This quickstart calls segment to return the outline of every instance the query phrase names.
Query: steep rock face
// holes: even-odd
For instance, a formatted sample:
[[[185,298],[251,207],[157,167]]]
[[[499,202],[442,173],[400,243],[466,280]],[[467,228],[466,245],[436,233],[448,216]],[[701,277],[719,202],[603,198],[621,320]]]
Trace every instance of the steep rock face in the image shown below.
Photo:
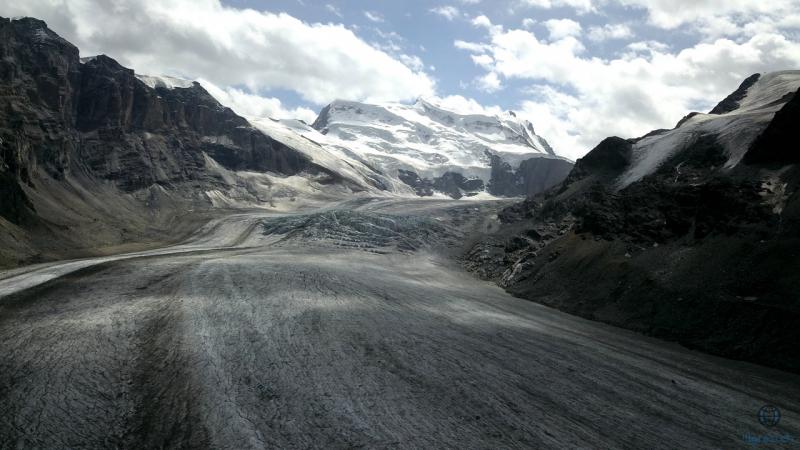
[[[350,179],[313,162],[310,157],[271,138],[217,101],[198,84],[150,86],[133,72],[106,55],[80,59],[78,49],[47,28],[44,22],[29,18],[14,20],[0,19],[0,192],[4,195],[0,211],[0,241],[5,245],[0,254],[0,265],[23,262],[84,253],[71,253],[71,249],[110,246],[143,239],[163,240],[182,227],[174,222],[180,211],[193,211],[182,220],[189,222],[203,210],[234,203],[253,206],[275,204],[277,198],[294,201],[297,185],[309,185],[322,196],[327,188],[347,192],[360,188]]]
[[[761,75],[757,73],[752,75],[744,80],[737,90],[736,90],[713,108],[708,114],[725,114],[734,111],[739,108],[740,104],[739,102],[745,98],[749,89],[760,79]]]
[[[57,177],[69,170],[88,169],[93,176],[116,181],[122,189],[129,191],[143,188],[155,183],[166,184],[203,178],[204,152],[231,170],[269,171],[290,175],[313,168],[304,156],[252,128],[247,121],[221,105],[197,84],[185,89],[152,89],[136,78],[133,72],[103,54],[80,63],[77,49],[50,31],[43,22],[31,19],[2,22],[4,64],[3,92],[7,94],[3,103],[5,144],[34,149],[32,156],[18,150],[3,160],[16,159],[20,177],[33,166],[42,165]]]
[[[491,177],[488,186],[488,191],[491,195],[509,197],[530,196],[540,193],[564,180],[573,167],[572,163],[563,159],[551,158],[532,158],[521,161],[519,166],[515,168],[498,156],[490,154]]]
[[[576,314],[679,342],[705,351],[800,372],[800,354],[795,343],[799,340],[800,305],[798,301],[800,264],[800,172],[797,168],[790,124],[797,123],[796,92],[800,83],[800,71],[764,74],[746,88],[746,95],[737,97],[737,107],[718,116],[694,115],[672,130],[660,130],[640,139],[607,138],[578,162],[566,180],[546,193],[504,210],[498,217],[503,223],[499,231],[474,247],[467,255],[466,266],[484,277],[496,281],[514,294]],[[748,147],[741,149],[731,138],[744,136]]]
[[[80,87],[80,68],[77,49],[48,29],[43,22],[32,19],[13,21],[0,19],[0,127],[0,189],[9,196],[4,198],[2,216],[14,223],[20,223],[33,208],[22,186],[34,187],[33,173],[38,169],[57,179],[62,178],[72,154],[77,134],[68,128],[74,124],[77,110],[74,94]]]
[[[90,60],[82,65],[77,127],[85,139],[80,152],[93,172],[110,179],[118,180],[124,190],[137,190],[155,183],[166,184],[205,178],[204,152],[228,170],[268,171],[290,175],[314,168],[304,156],[256,130],[243,118],[222,106],[199,85],[195,84],[188,88],[167,89],[161,88],[152,89],[136,78],[132,70],[122,67],[112,59],[101,55]]]
[[[798,144],[796,127],[800,124],[800,89],[793,94],[791,99],[775,116],[767,128],[756,140],[748,151],[743,161],[747,164],[769,163],[778,164],[795,164],[800,162],[800,150]]]
[[[632,154],[632,142],[618,137],[610,137],[605,139],[586,155],[576,163],[575,168],[572,172],[570,181],[575,181],[580,177],[588,175],[598,175],[617,176],[630,165]]]
[[[407,170],[398,169],[398,178],[404,183],[414,189],[415,194],[422,197],[430,196],[434,195],[433,186],[433,181],[429,179],[423,179],[415,172]]]
[[[477,195],[485,189],[484,182],[478,178],[467,179],[459,173],[455,172],[447,172],[440,176],[432,179],[426,178],[421,178],[416,172],[399,169],[398,176],[401,181],[414,189],[416,195],[424,197],[427,196],[433,196],[435,192],[443,193],[455,199]]]

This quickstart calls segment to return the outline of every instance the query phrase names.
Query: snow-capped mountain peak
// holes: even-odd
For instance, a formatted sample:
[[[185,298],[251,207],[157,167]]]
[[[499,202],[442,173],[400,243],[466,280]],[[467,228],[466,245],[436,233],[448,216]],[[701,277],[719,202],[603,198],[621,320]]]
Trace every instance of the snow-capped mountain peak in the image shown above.
[[[312,126],[301,126],[285,121],[251,118],[250,122],[269,135],[295,148],[300,148],[312,159],[333,170],[346,170],[354,179],[367,174],[370,179],[366,184],[383,186],[389,191],[399,194],[433,195],[440,193],[454,197],[484,193],[500,196],[530,195],[563,180],[571,167],[571,162],[558,156],[543,138],[537,135],[532,124],[510,112],[494,115],[457,111],[444,107],[433,99],[419,99],[413,104],[389,103],[371,104],[337,99],[323,109]]]
[[[328,142],[342,148],[347,148],[360,159],[391,177],[397,177],[415,189],[417,193],[435,191],[433,186],[443,178],[458,180],[456,184],[470,187],[448,188],[450,194],[474,193],[484,190],[496,195],[521,195],[533,193],[551,185],[571,163],[557,155],[544,138],[537,135],[532,124],[511,112],[493,115],[468,111],[455,111],[432,99],[419,98],[414,104],[390,103],[371,104],[337,99],[323,109],[312,127],[325,135]],[[549,178],[541,184],[516,173],[524,162],[533,159],[558,162],[542,162],[541,166],[550,164],[559,167],[557,177],[548,169],[537,168]]]
[[[446,109],[430,100],[421,99],[412,105],[396,103],[371,104],[349,101],[337,100],[324,108],[312,126],[322,133],[341,141],[366,158],[371,159],[388,170],[413,170],[421,176],[438,176],[457,168],[466,176],[488,176],[491,155],[497,155],[516,168],[522,160],[534,157],[558,157],[544,139],[536,135],[532,124],[507,113],[494,116],[482,114],[465,114]]]
[[[519,118],[513,111],[507,111],[497,115],[492,115],[460,112],[440,106],[435,99],[429,99],[419,98],[413,108],[422,114],[435,120],[439,120],[446,125],[455,126],[466,132],[488,140],[492,142],[498,142],[496,136],[501,135],[503,140],[523,144],[541,153],[545,153],[555,156],[555,152],[544,139],[536,135],[533,124],[527,120]]]

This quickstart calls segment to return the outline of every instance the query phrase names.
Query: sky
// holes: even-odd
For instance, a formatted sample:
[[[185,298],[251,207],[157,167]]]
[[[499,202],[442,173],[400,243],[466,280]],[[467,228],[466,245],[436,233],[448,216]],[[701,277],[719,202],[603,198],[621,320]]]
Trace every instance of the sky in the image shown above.
[[[32,16],[45,20],[52,29],[79,47],[83,57],[104,53],[140,74],[177,76],[197,80],[219,100],[242,115],[313,120],[320,109],[335,99],[375,102],[412,102],[424,96],[460,112],[495,114],[508,109],[531,121],[535,128],[561,155],[577,160],[607,136],[636,137],[658,128],[671,128],[689,111],[708,111],[752,73],[800,68],[800,0],[274,0],[0,0],[0,16]]]

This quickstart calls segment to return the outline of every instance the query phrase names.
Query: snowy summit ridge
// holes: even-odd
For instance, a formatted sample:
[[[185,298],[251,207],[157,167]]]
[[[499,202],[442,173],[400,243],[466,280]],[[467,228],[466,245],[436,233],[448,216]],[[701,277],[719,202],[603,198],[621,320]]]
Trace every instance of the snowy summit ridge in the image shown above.
[[[668,160],[671,156],[693,145],[701,136],[713,136],[714,140],[721,145],[725,152],[726,160],[723,166],[728,169],[734,167],[740,162],[751,145],[773,118],[776,112],[782,108],[793,94],[800,88],[800,70],[788,70],[752,75],[732,96],[736,99],[729,98],[709,113],[692,113],[682,120],[674,129],[655,133],[636,142],[632,150],[632,164],[619,178],[618,188],[625,187],[656,171],[664,161]]]
[[[349,173],[369,171],[371,178],[388,191],[403,195],[432,195],[443,194],[457,198],[485,193],[496,196],[515,196],[535,193],[563,179],[571,166],[569,161],[557,155],[544,138],[537,135],[532,124],[510,112],[494,115],[457,111],[444,107],[432,99],[419,99],[413,104],[387,103],[371,104],[338,99],[322,109],[312,126],[293,121],[250,118],[250,122],[267,134],[295,148],[299,148],[316,162],[337,171],[343,170]]]
[[[463,174],[481,177],[487,175],[490,167],[490,155],[497,155],[514,167],[518,167],[521,161],[533,157],[558,157],[545,140],[536,134],[531,123],[509,112],[501,115],[467,114],[446,109],[430,99],[420,99],[412,105],[396,103],[369,104],[351,101],[337,100],[324,108],[312,126],[322,133],[345,143],[362,156],[375,161],[378,165],[389,171],[398,169],[413,170],[421,176],[439,176],[448,171],[460,169]]]

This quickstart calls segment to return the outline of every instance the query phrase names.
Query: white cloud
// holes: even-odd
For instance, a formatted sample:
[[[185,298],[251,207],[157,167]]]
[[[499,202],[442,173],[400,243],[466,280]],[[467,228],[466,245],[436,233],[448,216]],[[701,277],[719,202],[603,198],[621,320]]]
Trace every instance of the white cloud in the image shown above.
[[[492,93],[503,89],[501,81],[496,72],[490,72],[485,75],[476,79],[476,85],[479,90],[489,93]]]
[[[691,109],[700,106],[708,109],[728,94],[747,76],[756,72],[794,68],[800,65],[800,45],[779,34],[761,34],[740,42],[724,39],[701,43],[674,53],[664,44],[654,42],[641,42],[629,45],[627,53],[609,60],[583,55],[584,49],[580,42],[571,36],[552,42],[541,41],[530,31],[493,29],[487,42],[457,44],[457,47],[470,51],[473,61],[487,73],[479,80],[486,82],[485,88],[502,85],[503,79],[527,80],[530,84],[522,110],[538,131],[566,156],[578,158],[608,135],[635,137],[657,128],[671,127]]]
[[[546,9],[561,7],[566,7],[574,9],[579,13],[587,13],[595,10],[592,0],[522,0],[523,3],[529,6]]]
[[[433,97],[428,100],[432,103],[438,105],[447,110],[466,115],[469,114],[476,114],[492,116],[501,114],[504,111],[498,106],[484,106],[475,100],[471,98],[464,97],[459,95],[450,95],[452,96],[438,97]]]
[[[376,12],[366,11],[364,11],[364,14],[367,19],[373,22],[379,23],[384,22],[384,19],[382,15]]]
[[[337,7],[331,4],[326,4],[325,7],[327,10],[336,16],[342,19],[343,15]]]
[[[414,55],[403,54],[399,54],[398,57],[402,63],[411,69],[416,71],[420,71],[424,69],[425,65],[423,61],[418,56]]]
[[[654,41],[641,41],[630,43],[625,47],[632,52],[626,54],[626,59],[631,59],[637,57],[637,53],[642,52],[649,54],[656,52],[663,52],[667,51],[670,47],[666,44],[658,41]],[[648,55],[644,55],[645,57]]]
[[[601,27],[599,26],[590,27],[588,34],[589,39],[593,41],[602,41],[616,39],[624,39],[633,37],[633,33],[629,26],[622,24],[607,24]]]
[[[538,22],[535,20],[530,18],[527,18],[523,19],[522,24],[523,28],[527,29],[531,29]]]
[[[471,20],[472,25],[476,27],[486,29],[489,33],[494,34],[502,31],[502,26],[498,25],[494,25],[488,17],[484,15],[479,16],[475,17]]]
[[[269,98],[251,94],[240,89],[229,87],[221,88],[206,80],[199,79],[200,84],[214,97],[222,104],[227,106],[234,110],[237,114],[244,116],[259,117],[269,117],[277,119],[301,119],[311,124],[316,119],[317,113],[310,109],[306,108],[285,109],[281,101],[276,98]]]
[[[797,14],[800,9],[800,1],[796,0],[613,0],[621,4],[647,10],[649,20],[653,25],[667,29],[673,29],[685,24],[705,24],[728,20],[734,19],[740,22],[750,22],[757,21],[764,17],[784,17]]]
[[[580,36],[582,29],[580,23],[570,19],[551,19],[544,22],[544,24],[548,30],[551,40],[558,40],[570,36]]]
[[[459,9],[453,6],[441,6],[430,9],[430,12],[437,14],[441,16],[450,21],[454,20],[460,16],[460,12]]]
[[[480,54],[478,55],[471,55],[472,59],[475,64],[481,66],[489,71],[494,62],[494,59],[490,55],[484,54]]]
[[[471,23],[475,26],[489,29],[492,27],[492,23],[488,17],[484,15],[480,15],[472,19]]]
[[[177,75],[192,78],[202,77],[219,86],[246,86],[250,92],[264,92],[274,89],[292,90],[307,101],[321,106],[337,98],[366,101],[403,101],[435,93],[434,81],[419,67],[410,68],[402,61],[370,45],[344,26],[335,24],[305,23],[289,15],[238,9],[224,6],[217,0],[167,0],[156,2],[144,0],[111,1],[105,0],[71,0],[67,3],[48,0],[28,0],[7,3],[0,7],[0,13],[7,16],[28,15],[44,19],[57,32],[81,48],[83,55],[105,53],[141,73]]]
[[[460,40],[454,41],[454,46],[459,49],[466,50],[470,52],[477,53],[485,52],[491,50],[491,45],[478,43],[469,42]]]

